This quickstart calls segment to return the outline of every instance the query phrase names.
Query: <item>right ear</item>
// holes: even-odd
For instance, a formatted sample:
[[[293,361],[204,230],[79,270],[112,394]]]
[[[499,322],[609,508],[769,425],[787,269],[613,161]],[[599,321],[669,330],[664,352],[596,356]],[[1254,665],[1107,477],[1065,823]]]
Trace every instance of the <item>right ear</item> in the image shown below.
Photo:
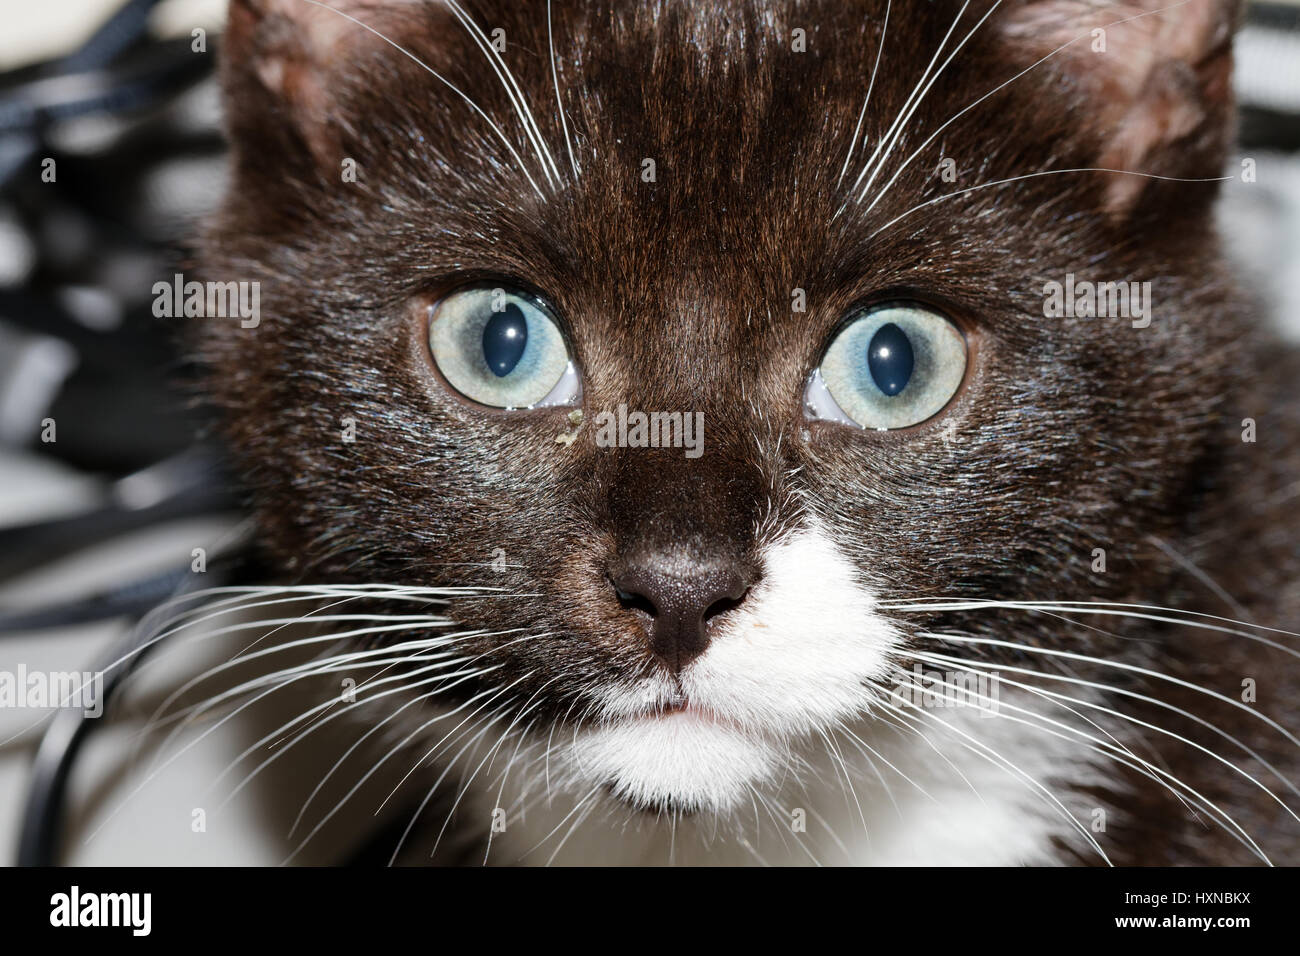
[[[421,21],[418,13],[435,5],[421,0],[230,0],[227,26],[223,42],[222,74],[227,108],[227,123],[237,154],[254,163],[265,163],[267,155],[290,159],[295,153],[319,168],[336,167],[340,161],[340,143],[343,120],[338,96],[347,65],[383,47],[400,56],[379,34],[401,44],[401,33]]]
[[[1097,167],[1185,177],[1215,177],[1221,173],[1233,136],[1233,106],[1231,79],[1232,30],[1239,16],[1240,0],[1120,0],[1108,4],[1091,0],[1017,0],[1004,6],[999,25],[1011,58],[1028,66],[1052,57],[1045,65],[1079,95],[1089,122],[1080,134],[1092,140]],[[1129,209],[1150,181],[1134,175],[1107,175],[1107,207],[1118,215]]]

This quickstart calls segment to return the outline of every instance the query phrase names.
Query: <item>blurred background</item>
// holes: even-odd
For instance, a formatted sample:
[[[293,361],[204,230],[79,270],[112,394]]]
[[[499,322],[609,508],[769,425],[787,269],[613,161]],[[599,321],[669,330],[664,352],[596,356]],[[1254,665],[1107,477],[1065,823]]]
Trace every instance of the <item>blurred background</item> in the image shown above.
[[[240,555],[245,531],[218,454],[201,440],[204,422],[187,396],[193,373],[175,346],[175,321],[152,316],[152,285],[184,269],[187,243],[224,189],[219,101],[212,76],[226,0],[0,0],[0,538],[0,671],[90,671],[117,657],[142,614],[193,582],[196,554],[203,554],[203,586],[240,582],[249,572]],[[274,864],[283,860],[282,821],[248,799],[223,808],[220,823],[200,832],[190,826],[193,812],[212,800],[206,788],[249,742],[235,726],[220,727],[147,782],[134,768],[135,729],[150,711],[146,702],[121,704],[91,728],[73,712],[36,707],[0,707],[0,862],[55,860],[81,864],[186,863]],[[1300,0],[1250,5],[1247,23],[1237,38],[1237,85],[1241,111],[1241,157],[1256,160],[1256,182],[1227,184],[1220,218],[1234,255],[1285,335],[1300,342],[1300,312],[1291,301],[1300,284]],[[344,825],[302,862],[342,862],[356,849],[355,835]],[[185,667],[151,669],[154,685],[164,689]]]

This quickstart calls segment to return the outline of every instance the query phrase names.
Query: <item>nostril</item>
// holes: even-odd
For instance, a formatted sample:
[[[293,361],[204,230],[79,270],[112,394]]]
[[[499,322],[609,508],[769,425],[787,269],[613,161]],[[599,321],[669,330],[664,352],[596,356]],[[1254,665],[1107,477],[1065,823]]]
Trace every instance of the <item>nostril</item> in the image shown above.
[[[648,619],[654,619],[659,613],[653,601],[644,595],[634,591],[624,590],[611,578],[610,583],[620,604],[624,609],[633,611],[643,615]]]
[[[609,583],[622,608],[638,616],[652,652],[677,672],[706,649],[719,618],[744,602],[755,575],[744,573],[733,565],[687,565],[663,559],[642,561],[612,568],[608,574]]]
[[[707,626],[712,620],[740,606],[746,598],[750,589],[746,588],[737,596],[725,596],[713,602],[704,612],[703,619]]]

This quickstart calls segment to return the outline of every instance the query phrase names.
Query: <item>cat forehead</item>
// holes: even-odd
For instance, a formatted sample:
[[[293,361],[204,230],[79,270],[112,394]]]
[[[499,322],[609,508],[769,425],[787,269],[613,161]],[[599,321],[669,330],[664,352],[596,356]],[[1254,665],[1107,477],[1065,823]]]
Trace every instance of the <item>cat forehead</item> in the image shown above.
[[[1104,224],[1100,180],[1076,175],[1037,179],[1047,168],[1101,166],[1090,100],[1080,99],[1089,74],[1068,85],[1046,71],[1019,81],[1007,46],[1056,43],[1088,6],[1066,2],[1007,3],[1003,12],[1026,8],[1039,17],[998,24],[998,3],[796,3],[718,2],[492,4],[382,0],[235,0],[225,65],[240,185],[227,200],[232,223],[263,223],[274,215],[299,233],[302,204],[345,231],[316,229],[307,239],[320,245],[364,235],[374,271],[397,277],[502,274],[528,280],[561,300],[582,298],[611,322],[723,314],[756,327],[796,292],[837,297],[832,312],[855,297],[913,283],[944,293],[999,289],[996,311],[1072,263],[1129,255]],[[1176,177],[1208,165],[1199,153],[1178,148],[1157,168]],[[1142,168],[1153,143],[1130,136],[1117,144],[1127,167]],[[266,155],[285,156],[286,175],[268,182]],[[1200,43],[1218,42],[1195,18],[1185,30]],[[1213,154],[1216,138],[1208,135],[1193,142]],[[1138,273],[1117,260],[1115,277]],[[1175,115],[1190,122],[1190,100]]]
[[[707,154],[712,166],[724,172],[742,147],[772,151],[808,131],[799,153],[772,156],[776,167],[801,156],[817,160],[818,131],[838,130],[845,115],[857,115],[870,91],[873,105],[863,118],[893,117],[921,76],[925,60],[946,41],[966,5],[946,2],[764,3],[742,0],[716,2],[477,4],[440,0],[424,3],[364,5],[325,33],[329,61],[339,75],[329,97],[352,105],[350,124],[360,131],[370,117],[365,92],[379,90],[388,109],[427,122],[431,137],[465,151],[502,149],[504,138],[524,156],[539,141],[553,151],[562,135],[590,158],[618,157],[651,147],[671,147],[675,155]],[[988,40],[976,29],[963,46],[966,59]]]
[[[475,16],[484,42],[475,44],[462,22],[445,23],[445,4],[435,5],[441,27],[411,37],[408,52],[440,72],[436,77],[397,50],[378,48],[369,54],[392,68],[370,70],[362,86],[383,85],[381,112],[361,98],[349,122],[379,164],[393,157],[413,188],[417,180],[438,214],[467,221],[460,235],[516,258],[542,259],[547,244],[568,243],[570,253],[588,264],[622,248],[624,265],[646,255],[670,255],[683,295],[704,286],[720,252],[766,268],[798,251],[812,257],[837,238],[861,245],[866,225],[838,187],[853,182],[870,156],[870,141],[847,135],[857,118],[863,132],[882,133],[899,114],[925,68],[918,51],[934,51],[961,5],[925,4],[925,15],[907,16],[907,3],[898,4],[888,23],[889,69],[870,68],[886,34],[885,3],[835,5],[731,3],[642,5],[554,4],[549,21],[544,5],[486,8]],[[954,125],[951,152],[976,160],[989,152],[982,144],[999,136],[994,123],[963,121]],[[915,121],[953,113],[951,97],[926,104]],[[398,125],[418,139],[405,153],[393,132]],[[419,165],[431,151],[442,168],[431,175]],[[500,42],[499,64],[488,46]],[[466,115],[468,100],[484,109]]]

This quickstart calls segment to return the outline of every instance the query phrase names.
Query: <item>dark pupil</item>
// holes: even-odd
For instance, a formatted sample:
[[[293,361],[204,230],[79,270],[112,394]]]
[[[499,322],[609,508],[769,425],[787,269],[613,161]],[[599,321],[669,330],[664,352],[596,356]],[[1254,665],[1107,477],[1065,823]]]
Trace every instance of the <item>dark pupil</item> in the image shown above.
[[[906,334],[894,323],[885,323],[873,336],[867,350],[868,368],[877,387],[887,396],[896,396],[908,384],[914,368],[914,356],[911,344]]]
[[[510,303],[503,311],[494,313],[484,327],[482,338],[484,358],[489,369],[498,377],[504,377],[514,370],[524,353],[527,343],[527,325],[525,317],[517,305]]]

